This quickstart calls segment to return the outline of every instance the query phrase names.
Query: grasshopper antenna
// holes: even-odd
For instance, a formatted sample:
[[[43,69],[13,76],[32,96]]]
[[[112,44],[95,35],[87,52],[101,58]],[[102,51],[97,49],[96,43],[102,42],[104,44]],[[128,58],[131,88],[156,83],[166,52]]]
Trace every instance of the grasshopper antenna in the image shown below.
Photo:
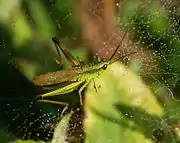
[[[127,31],[126,31],[119,43],[117,47],[110,58],[111,61],[112,59],[113,58],[120,47],[123,41],[127,34]]]
[[[122,43],[127,34],[127,31],[129,30],[127,30],[120,41],[117,47],[110,58],[110,61],[113,61],[110,63],[113,63],[119,60],[120,59],[121,59],[125,57],[133,54],[137,52],[126,53],[128,54],[126,54],[121,56],[117,59],[116,60],[112,60],[118,50]]]

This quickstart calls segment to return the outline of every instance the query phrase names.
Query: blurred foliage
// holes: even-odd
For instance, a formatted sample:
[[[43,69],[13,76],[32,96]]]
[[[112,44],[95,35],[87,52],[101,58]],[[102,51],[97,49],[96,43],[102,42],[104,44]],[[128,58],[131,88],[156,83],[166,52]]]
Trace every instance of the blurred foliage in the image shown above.
[[[127,143],[136,142],[141,143],[166,142],[170,143],[180,142],[179,122],[180,112],[179,102],[173,99],[179,97],[180,91],[179,68],[180,70],[179,42],[180,22],[178,18],[178,13],[179,5],[174,6],[174,0],[165,0],[163,5],[161,1],[148,1],[146,9],[137,9],[141,0],[134,0],[122,1],[121,21],[117,24],[119,29],[130,26],[135,39],[135,43],[143,46],[143,48],[151,50],[155,58],[157,65],[147,65],[147,67],[155,66],[159,73],[148,73],[140,71],[141,65],[136,61],[132,61],[128,68],[119,63],[115,63],[110,66],[104,74],[95,80],[95,84],[98,89],[96,93],[93,83],[88,86],[85,95],[85,104],[82,110],[79,105],[79,97],[77,91],[61,97],[55,97],[56,100],[67,101],[71,106],[64,117],[60,116],[63,106],[35,102],[35,98],[39,93],[46,92],[41,88],[37,87],[31,82],[33,77],[39,74],[63,69],[53,60],[58,58],[56,51],[52,42],[52,37],[57,36],[71,53],[84,61],[89,62],[92,57],[87,48],[81,42],[81,25],[76,13],[75,0],[33,0],[29,1],[25,0],[0,0],[0,75],[1,87],[0,108],[1,112],[0,119],[0,142],[10,142],[18,143],[25,142],[29,143],[34,142],[47,142],[60,143],[64,142],[111,143],[117,143],[122,142]],[[115,12],[114,16],[118,19],[119,15]],[[119,5],[116,2],[114,7]],[[69,112],[72,108],[73,112]],[[84,109],[83,113],[80,112]]]

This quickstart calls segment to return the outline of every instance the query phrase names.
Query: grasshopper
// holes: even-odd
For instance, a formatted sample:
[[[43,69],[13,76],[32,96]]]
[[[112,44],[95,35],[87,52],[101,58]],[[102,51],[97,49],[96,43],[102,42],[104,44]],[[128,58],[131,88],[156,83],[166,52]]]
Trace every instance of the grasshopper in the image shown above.
[[[60,104],[65,106],[64,110],[68,109],[68,103],[64,102],[54,101],[44,99],[47,97],[53,96],[57,96],[65,94],[78,90],[80,101],[80,105],[83,105],[82,94],[82,92],[92,80],[94,82],[94,79],[101,75],[107,69],[108,65],[109,65],[119,60],[121,57],[115,60],[112,60],[117,51],[121,45],[123,40],[126,35],[126,33],[125,33],[119,43],[109,60],[96,63],[97,64],[92,63],[85,65],[76,58],[73,57],[59,42],[56,38],[52,38],[52,40],[55,46],[59,56],[60,56],[60,51],[63,53],[64,57],[68,60],[69,66],[67,69],[49,73],[40,75],[35,77],[34,77],[33,81],[37,86],[44,87],[52,87],[56,86],[58,88],[54,90],[37,96],[37,100],[40,102],[45,102],[49,103]],[[94,83],[94,87],[95,87],[95,83]],[[66,86],[61,86],[64,85]]]

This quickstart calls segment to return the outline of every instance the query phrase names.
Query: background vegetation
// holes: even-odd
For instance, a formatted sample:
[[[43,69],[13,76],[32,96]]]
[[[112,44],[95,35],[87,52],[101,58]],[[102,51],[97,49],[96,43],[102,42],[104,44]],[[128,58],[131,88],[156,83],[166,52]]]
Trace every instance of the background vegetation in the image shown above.
[[[165,142],[171,143],[180,142],[179,135],[179,104],[180,82],[179,80],[180,64],[179,16],[179,2],[174,0],[159,0],[155,1],[143,0],[107,0],[109,1],[101,0],[33,0],[29,1],[23,0],[0,0],[0,82],[1,97],[0,100],[0,142],[47,142],[60,143],[64,142],[111,143],[117,143],[122,142],[127,143],[136,142],[140,143]],[[57,105],[35,102],[36,95],[45,91],[32,83],[33,77],[40,74],[63,69],[54,60],[58,57],[51,39],[55,36],[59,38],[61,42],[71,53],[87,63],[92,62],[94,56],[98,56],[101,59],[108,59],[111,55],[126,32],[127,33],[115,58],[126,55],[119,63],[112,64],[102,76],[98,77],[95,81],[98,91],[90,84],[85,92],[85,103],[83,107],[79,107],[79,100],[77,91],[64,96],[55,98],[56,100],[67,101],[71,106],[64,117],[60,116],[63,107]]]

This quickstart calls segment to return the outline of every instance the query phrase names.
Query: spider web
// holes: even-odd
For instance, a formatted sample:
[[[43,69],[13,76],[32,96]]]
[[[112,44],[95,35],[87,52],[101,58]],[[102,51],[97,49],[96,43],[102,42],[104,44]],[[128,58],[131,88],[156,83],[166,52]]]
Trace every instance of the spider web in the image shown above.
[[[124,27],[131,27],[121,45],[122,48],[117,52],[121,55],[125,55],[135,50],[135,55],[128,56],[124,61],[128,60],[131,67],[134,64],[138,67],[139,76],[141,76],[157,97],[165,106],[164,111],[167,107],[167,112],[162,119],[162,125],[165,129],[169,129],[169,123],[173,121],[177,121],[179,116],[178,96],[179,94],[179,71],[180,67],[179,63],[180,59],[179,58],[180,52],[179,48],[180,44],[179,40],[180,24],[179,18],[180,16],[179,9],[180,5],[178,1],[168,0],[161,0],[157,1],[150,1],[146,2],[142,1],[137,1],[142,7],[140,10],[135,7],[133,12],[130,11],[130,16],[125,15],[123,20],[122,17],[124,15],[119,16],[117,12],[115,15],[117,24],[117,27],[121,27],[120,33],[124,33]],[[42,31],[33,33],[31,38],[37,39],[29,45],[24,43],[24,47],[20,44],[21,40],[14,48],[7,48],[9,47],[13,47],[13,42],[9,43],[11,36],[6,34],[7,31],[1,31],[2,34],[0,43],[2,51],[1,57],[5,57],[8,64],[12,65],[11,57],[12,53],[21,59],[25,58],[27,61],[21,63],[22,65],[27,64],[26,69],[27,67],[35,73],[35,69],[37,69],[36,73],[49,70],[48,64],[52,64],[51,71],[55,71],[56,67],[52,60],[55,55],[48,40],[42,40],[56,35],[61,36],[65,43],[70,42],[66,39],[71,39],[75,43],[79,37],[78,33],[80,28],[76,24],[74,29],[71,24],[67,25],[67,23],[74,22],[73,15],[74,17],[73,9],[68,7],[68,5],[71,1],[66,2],[62,0],[60,1],[51,0],[43,3],[37,3],[43,10],[43,5],[50,5],[47,8],[46,18],[51,20],[44,21],[43,24],[33,17],[29,5],[25,2],[21,5],[24,9],[26,8],[25,16],[34,31],[38,30],[38,23]],[[3,104],[4,115],[8,117],[10,116],[11,122],[6,128],[17,128],[13,131],[17,136],[23,133],[23,138],[30,140],[35,133],[36,139],[42,138],[39,136],[45,136],[45,140],[49,140],[52,136],[55,127],[59,120],[60,114],[60,108],[49,106],[53,110],[49,111],[46,106],[45,108],[47,112],[44,111],[44,107],[24,100],[23,106],[21,102]],[[110,36],[104,35],[107,40],[102,42],[102,48],[97,48],[93,54],[98,56],[107,58],[114,50],[115,45],[121,38],[118,33],[114,32]],[[88,12],[101,20],[100,14],[102,13],[104,9],[102,9],[103,2],[97,2],[94,0],[95,6]],[[127,5],[131,8],[132,1],[125,3],[123,0],[124,9],[121,10],[126,14]],[[42,48],[46,48],[42,54],[51,56],[45,58],[38,54]],[[52,22],[55,26],[54,30],[51,26],[43,27],[46,21],[48,26]],[[31,51],[33,55],[39,55],[39,58],[32,56],[28,56],[27,51]],[[23,48],[17,52],[15,48],[17,48],[19,43]],[[120,7],[121,3],[117,2],[115,5],[117,9]],[[39,64],[35,62],[37,59],[41,64],[41,69],[38,69]],[[18,7],[18,4],[12,3],[13,4],[11,8]],[[138,64],[134,63],[130,62],[134,60],[139,62]],[[26,42],[28,43],[28,37],[24,37]],[[38,43],[38,40],[43,42],[46,44]],[[10,29],[15,29],[12,24]],[[13,40],[24,38],[23,36]],[[45,29],[50,29],[43,32],[41,32]],[[33,60],[28,64],[28,60]],[[18,52],[22,52],[23,54],[18,54]],[[4,17],[2,18],[6,19],[9,17]],[[150,118],[149,122],[153,122]],[[27,34],[30,31],[26,30]],[[102,52],[104,55],[100,56]],[[34,67],[33,64],[38,65]],[[13,114],[9,111],[12,110]],[[53,32],[57,30],[59,32]],[[45,33],[51,33],[49,35]],[[52,49],[49,52],[48,49]],[[165,25],[162,24],[164,21]]]
[[[125,39],[121,44],[121,49],[117,52],[121,55],[127,55],[129,52],[136,51],[136,55],[135,53],[134,56],[127,57],[129,61],[137,60],[138,62],[137,67],[139,63],[140,64],[138,73],[144,80],[148,86],[153,92],[159,101],[164,107],[167,112],[162,119],[162,126],[164,126],[167,132],[171,127],[171,130],[179,129],[178,123],[179,112],[178,114],[179,92],[179,42],[179,14],[178,12],[179,6],[177,1],[166,0],[164,1],[148,1],[147,3],[143,2],[143,7],[139,12],[138,10],[131,15],[123,21],[120,21],[120,26],[125,27],[130,27],[130,35],[129,32]],[[96,54],[99,55],[99,53],[103,52],[106,58],[114,49],[114,43],[121,40],[122,36],[121,37],[116,33],[112,33],[107,41],[103,42],[104,47],[97,50]],[[102,3],[98,3],[97,10],[93,13],[98,13],[103,10],[99,8]],[[176,117],[176,121],[175,125],[169,125],[170,121]],[[179,140],[170,132],[173,141]],[[168,108],[172,109],[171,110],[171,114],[167,113],[169,112]],[[116,3],[117,8],[120,3]],[[150,124],[154,121],[149,120]],[[172,107],[176,107],[173,110]],[[164,21],[165,25],[162,24]],[[128,7],[125,3],[126,7],[124,8]],[[173,104],[175,105],[168,105]]]

